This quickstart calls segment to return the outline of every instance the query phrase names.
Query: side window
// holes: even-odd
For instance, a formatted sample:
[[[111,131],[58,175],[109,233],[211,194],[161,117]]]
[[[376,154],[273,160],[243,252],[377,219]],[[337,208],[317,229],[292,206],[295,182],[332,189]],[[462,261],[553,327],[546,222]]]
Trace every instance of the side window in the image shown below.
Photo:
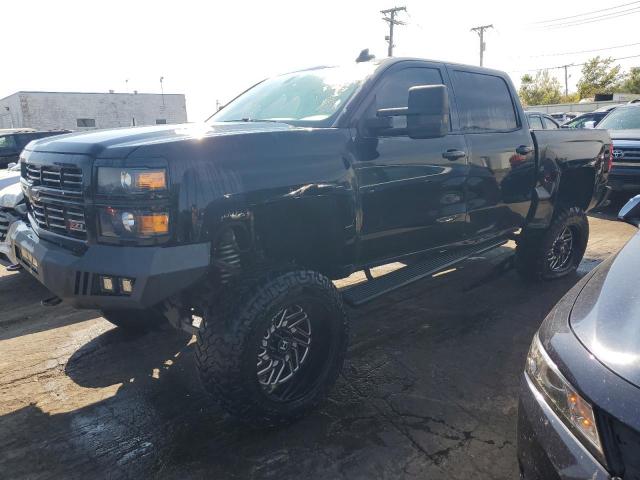
[[[16,147],[16,143],[13,135],[8,135],[6,136],[0,136],[0,150],[15,150]]]
[[[529,124],[531,129],[542,129],[544,128],[540,116],[536,115],[530,115],[529,117],[528,115]]]
[[[366,117],[374,117],[377,109],[386,108],[396,108],[407,107],[408,101],[408,91],[410,87],[422,85],[440,85],[444,83],[439,69],[424,67],[411,67],[389,73],[382,79],[381,84],[376,87],[375,94],[373,101],[367,110]],[[402,128],[406,127],[406,117],[392,117],[393,128]]]
[[[546,129],[555,129],[559,128],[557,123],[549,118],[543,117],[544,127]]]
[[[518,126],[515,108],[506,82],[501,78],[496,76],[455,70],[453,74],[453,80],[459,112],[461,130],[468,132],[479,132],[513,130]]]

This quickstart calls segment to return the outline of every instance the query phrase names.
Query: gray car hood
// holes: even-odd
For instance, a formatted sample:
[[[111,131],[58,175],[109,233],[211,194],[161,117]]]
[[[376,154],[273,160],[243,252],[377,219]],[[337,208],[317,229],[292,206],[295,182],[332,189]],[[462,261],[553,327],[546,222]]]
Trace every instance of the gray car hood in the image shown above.
[[[570,320],[571,328],[579,339],[594,356],[611,370],[640,388],[640,288],[640,234],[636,234],[616,256],[606,261],[600,266],[578,296],[571,313]]]

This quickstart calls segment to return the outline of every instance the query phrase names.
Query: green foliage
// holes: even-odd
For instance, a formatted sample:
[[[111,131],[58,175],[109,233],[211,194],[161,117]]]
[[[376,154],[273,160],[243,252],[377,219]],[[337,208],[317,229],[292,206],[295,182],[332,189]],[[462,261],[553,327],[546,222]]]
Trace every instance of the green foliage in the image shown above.
[[[612,93],[617,90],[623,77],[621,73],[621,65],[613,65],[614,59],[610,57],[605,59],[598,56],[586,62],[582,69],[582,76],[578,84],[578,91],[580,98],[589,98],[599,93]]]
[[[542,105],[560,103],[562,96],[561,86],[558,80],[554,77],[550,76],[548,70],[543,70],[536,73],[535,77],[529,74],[522,75],[521,84],[519,91],[519,95],[521,100],[524,105]]]
[[[617,89],[617,91],[624,93],[629,93],[640,94],[640,67],[633,67],[629,72],[624,78]]]

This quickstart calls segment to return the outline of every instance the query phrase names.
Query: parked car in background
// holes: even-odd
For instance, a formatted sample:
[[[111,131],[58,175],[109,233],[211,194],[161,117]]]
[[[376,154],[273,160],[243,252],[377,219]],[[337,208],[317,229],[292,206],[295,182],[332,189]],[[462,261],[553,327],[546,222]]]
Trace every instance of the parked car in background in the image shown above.
[[[608,112],[603,112],[593,111],[595,112],[585,113],[580,115],[573,119],[568,121],[560,126],[562,128],[594,128],[598,125],[601,120],[605,118]]]
[[[526,113],[529,123],[530,128],[539,130],[544,129],[558,129],[560,125],[556,120],[549,115],[539,112],[531,112],[527,111]]]
[[[609,184],[615,192],[640,192],[640,104],[636,103],[617,107],[613,110],[598,124],[598,128],[609,130],[613,145],[612,168],[609,177]]]
[[[561,112],[557,113],[549,113],[549,117],[550,115],[554,120],[560,124],[562,124],[578,116],[578,113],[572,112]]]
[[[5,168],[11,163],[17,163],[21,152],[30,141],[42,138],[71,132],[68,130],[61,130],[39,131],[32,129],[0,129],[0,168]]]
[[[22,156],[22,181],[28,205],[28,221],[18,223],[10,238],[21,264],[56,296],[49,303],[64,300],[79,308],[100,309],[106,319],[122,328],[145,329],[164,321],[197,335],[195,361],[204,387],[229,412],[252,424],[278,424],[299,418],[322,401],[341,369],[348,341],[348,323],[343,302],[356,306],[516,238],[516,270],[526,278],[544,280],[562,277],[577,269],[589,239],[586,212],[605,201],[611,139],[606,131],[531,130],[509,76],[496,70],[416,59],[393,58],[341,67],[313,68],[270,78],[249,89],[211,117],[206,124],[167,125],[81,133],[43,139],[29,145]],[[331,280],[403,259],[408,266],[338,293]]]
[[[22,189],[20,183],[20,166],[17,164],[4,171],[0,171],[0,264],[7,266],[17,263],[11,251],[11,247],[8,238],[12,225],[18,220],[26,218],[26,206]]]
[[[640,475],[640,299],[636,291],[640,278],[640,234],[636,234],[618,254],[605,261],[579,282],[555,307],[542,324],[531,345],[521,383],[518,428],[518,457],[523,479],[639,479]],[[640,195],[627,202],[620,213],[621,218],[637,227],[640,223]]]

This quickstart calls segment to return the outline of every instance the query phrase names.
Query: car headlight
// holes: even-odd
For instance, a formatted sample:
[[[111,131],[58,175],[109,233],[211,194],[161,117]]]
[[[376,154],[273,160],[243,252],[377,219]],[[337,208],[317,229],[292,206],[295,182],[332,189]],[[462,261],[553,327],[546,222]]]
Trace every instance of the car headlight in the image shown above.
[[[97,179],[98,193],[103,194],[119,195],[126,194],[137,194],[153,192],[161,192],[167,190],[167,178],[166,169],[128,168],[106,167],[99,167],[97,170]]]
[[[536,334],[529,351],[526,366],[526,372],[551,407],[566,424],[574,431],[587,440],[589,449],[604,463],[604,456],[592,406],[580,396],[560,372],[545,350]]]
[[[106,207],[99,210],[100,234],[105,237],[127,239],[145,239],[168,236],[169,232],[169,214],[164,211],[145,211],[130,209],[118,209],[110,207]]]

